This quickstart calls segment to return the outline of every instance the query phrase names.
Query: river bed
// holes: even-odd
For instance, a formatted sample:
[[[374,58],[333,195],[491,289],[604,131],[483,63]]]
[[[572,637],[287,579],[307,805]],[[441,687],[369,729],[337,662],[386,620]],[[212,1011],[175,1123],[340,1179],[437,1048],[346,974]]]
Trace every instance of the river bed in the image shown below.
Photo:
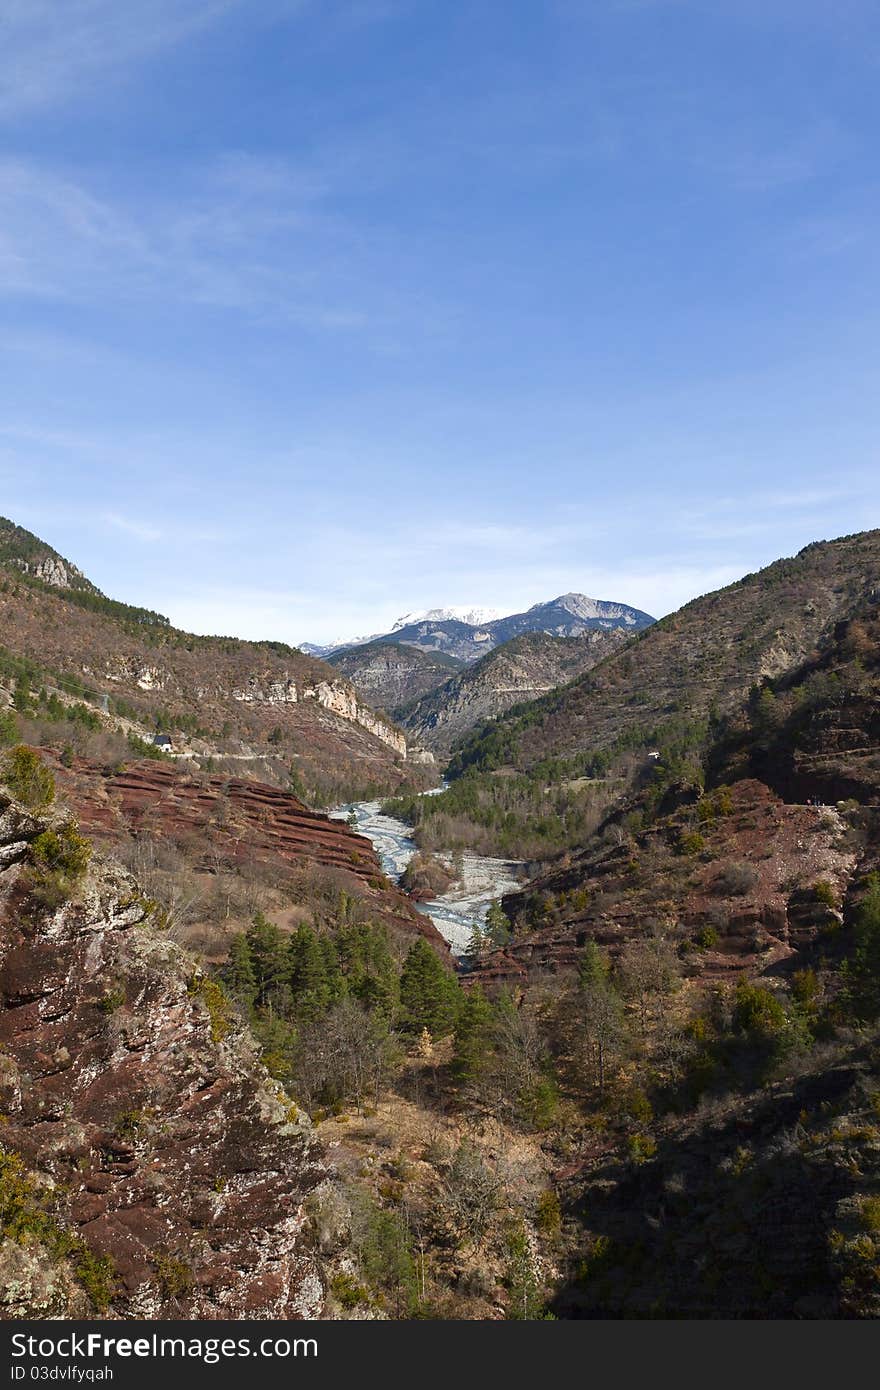
[[[483,927],[486,911],[492,901],[521,886],[517,875],[525,867],[517,862],[465,853],[461,857],[462,879],[435,900],[414,903],[415,907],[429,917],[448,943],[456,956],[466,952],[476,922]],[[333,818],[347,820],[354,813],[357,832],[372,842],[387,876],[397,882],[417,849],[407,825],[398,819],[382,814],[379,801],[349,804],[339,807],[330,813]],[[452,866],[453,855],[437,852],[436,857]]]

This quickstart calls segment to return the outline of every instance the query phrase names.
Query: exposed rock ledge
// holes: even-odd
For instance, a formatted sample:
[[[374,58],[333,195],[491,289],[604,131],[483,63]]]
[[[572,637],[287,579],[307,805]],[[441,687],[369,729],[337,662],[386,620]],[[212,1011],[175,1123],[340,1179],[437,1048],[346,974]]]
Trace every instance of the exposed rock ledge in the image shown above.
[[[17,1153],[40,1184],[55,1195],[57,1222],[113,1264],[110,1317],[292,1318],[321,1316],[325,1311],[325,1291],[335,1258],[344,1258],[344,1234],[330,1251],[312,1235],[315,1210],[341,1200],[311,1125],[259,1063],[252,1039],[206,990],[191,959],[155,928],[132,879],[111,862],[94,860],[75,898],[53,912],[40,907],[27,890],[29,844],[55,817],[29,814],[0,789],[0,1103],[4,1116],[0,1148]],[[91,1316],[93,1309],[70,1259],[54,1258],[40,1245],[0,1240],[0,1317]]]
[[[20,559],[13,559],[11,563],[15,565],[25,573],[33,574],[37,578],[54,587],[65,589],[72,587],[72,579],[84,579],[82,572],[74,565],[50,554],[34,563]]]
[[[236,689],[231,692],[233,698],[242,703],[275,705],[296,703],[305,700],[312,700],[339,717],[358,724],[395,751],[404,759],[407,755],[406,736],[387,721],[359,701],[353,689],[342,682],[323,681],[316,684],[299,687],[292,680],[268,681],[252,676],[243,688]]]

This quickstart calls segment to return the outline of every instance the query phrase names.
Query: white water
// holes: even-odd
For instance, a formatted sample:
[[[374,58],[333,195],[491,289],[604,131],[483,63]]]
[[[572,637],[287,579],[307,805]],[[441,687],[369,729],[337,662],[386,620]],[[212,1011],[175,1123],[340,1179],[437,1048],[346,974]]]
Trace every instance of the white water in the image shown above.
[[[523,866],[516,862],[465,853],[461,858],[462,878],[437,899],[413,904],[429,917],[457,955],[464,954],[472,934],[474,923],[484,924],[485,914],[492,901],[521,886],[516,874]],[[397,882],[417,848],[406,825],[401,821],[381,813],[379,802],[360,802],[339,807],[330,813],[334,818],[346,820],[354,812],[357,832],[372,841],[387,876]],[[437,854],[439,858],[451,866],[454,858],[448,854]]]

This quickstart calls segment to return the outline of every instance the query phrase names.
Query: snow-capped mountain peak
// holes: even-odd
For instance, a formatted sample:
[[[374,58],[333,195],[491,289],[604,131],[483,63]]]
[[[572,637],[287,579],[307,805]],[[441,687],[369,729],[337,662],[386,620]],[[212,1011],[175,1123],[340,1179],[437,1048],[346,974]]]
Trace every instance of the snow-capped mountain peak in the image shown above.
[[[506,616],[501,610],[487,607],[469,607],[464,605],[410,612],[400,617],[393,625],[392,631],[396,631],[415,623],[427,621],[431,622],[460,621],[472,626],[480,626]]]

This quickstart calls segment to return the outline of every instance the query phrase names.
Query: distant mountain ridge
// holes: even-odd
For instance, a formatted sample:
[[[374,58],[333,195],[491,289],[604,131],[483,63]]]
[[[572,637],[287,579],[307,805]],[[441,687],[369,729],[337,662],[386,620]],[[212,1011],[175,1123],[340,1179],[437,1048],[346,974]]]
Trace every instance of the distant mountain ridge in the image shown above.
[[[461,666],[443,681],[402,708],[393,708],[393,717],[415,741],[438,754],[448,754],[453,744],[482,721],[496,717],[512,707],[545,694],[577,678],[629,640],[628,632],[620,628],[594,628],[575,637],[561,637],[542,632],[527,632],[491,650],[479,661]]]
[[[494,610],[479,608],[442,608],[404,615],[395,625],[391,632],[328,647],[301,644],[301,650],[315,656],[327,657],[369,645],[388,643],[408,645],[427,651],[446,654],[466,663],[478,660],[488,652],[516,637],[530,633],[543,633],[559,637],[578,637],[592,631],[621,629],[634,633],[651,625],[655,620],[645,612],[615,601],[598,600],[579,593],[568,593],[535,605],[525,612],[489,617]]]

